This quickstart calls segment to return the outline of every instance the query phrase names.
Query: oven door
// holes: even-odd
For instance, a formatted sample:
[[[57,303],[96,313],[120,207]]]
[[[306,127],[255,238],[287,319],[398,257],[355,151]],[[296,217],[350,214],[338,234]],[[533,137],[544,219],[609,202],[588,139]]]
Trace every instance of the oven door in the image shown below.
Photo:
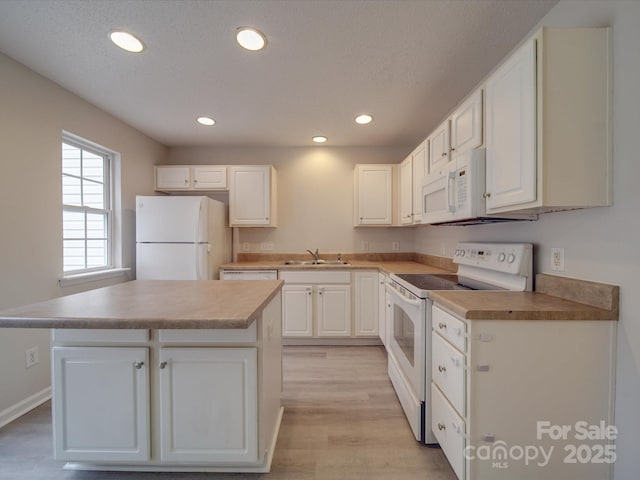
[[[426,308],[427,300],[419,298],[406,291],[393,282],[389,282],[386,287],[390,298],[391,312],[388,336],[388,366],[389,376],[403,408],[415,437],[419,441],[424,441],[425,366],[426,346],[425,340],[426,324]]]

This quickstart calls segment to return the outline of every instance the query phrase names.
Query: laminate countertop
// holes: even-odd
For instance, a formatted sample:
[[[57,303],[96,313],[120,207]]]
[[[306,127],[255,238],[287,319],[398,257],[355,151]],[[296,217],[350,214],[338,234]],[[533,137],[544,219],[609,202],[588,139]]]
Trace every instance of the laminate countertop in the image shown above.
[[[254,261],[244,261],[229,263],[221,265],[221,270],[310,270],[356,270],[375,269],[383,272],[387,274],[398,273],[451,273],[451,271],[435,266],[413,261],[387,261],[365,260],[349,260],[349,264],[330,264],[308,265],[297,264],[287,265],[281,260],[258,260]]]
[[[460,318],[475,320],[617,320],[619,315],[619,287],[605,284],[575,279],[565,278],[539,273],[536,277],[536,292],[492,291],[431,291],[430,296],[434,304],[438,304]]]
[[[11,309],[0,311],[0,328],[71,328],[94,329],[246,329],[252,324],[266,306],[282,288],[283,282],[278,280],[242,281],[189,281],[136,280]]]

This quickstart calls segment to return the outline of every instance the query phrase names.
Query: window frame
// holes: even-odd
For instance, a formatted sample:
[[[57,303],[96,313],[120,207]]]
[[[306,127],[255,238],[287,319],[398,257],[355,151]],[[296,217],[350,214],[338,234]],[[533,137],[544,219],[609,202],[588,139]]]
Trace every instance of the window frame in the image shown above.
[[[115,269],[114,260],[114,181],[115,153],[82,138],[63,132],[61,143],[62,148],[66,144],[103,158],[103,191],[105,208],[99,208],[82,205],[69,205],[64,203],[64,187],[62,187],[62,216],[66,212],[80,213],[84,214],[84,236],[80,238],[64,238],[64,227],[62,238],[63,249],[62,256],[63,279],[71,277],[110,271]],[[87,233],[87,215],[92,213],[105,216],[106,243],[105,253],[107,258],[105,264],[100,266],[87,268],[88,241],[92,240]],[[85,267],[71,270],[65,270],[65,261],[64,244],[65,240],[80,240],[84,242]],[[83,176],[82,165],[82,155],[81,153],[80,175],[66,174],[61,168],[61,181],[66,177],[78,179],[80,183],[80,197],[84,204],[83,181],[96,182],[90,178]]]

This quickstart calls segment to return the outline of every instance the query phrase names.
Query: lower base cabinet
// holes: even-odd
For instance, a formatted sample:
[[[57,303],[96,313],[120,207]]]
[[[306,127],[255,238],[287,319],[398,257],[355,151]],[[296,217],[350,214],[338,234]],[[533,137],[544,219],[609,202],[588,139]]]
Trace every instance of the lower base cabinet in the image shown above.
[[[57,347],[52,350],[53,378],[54,456],[56,460],[124,462],[131,461],[144,461],[150,459],[149,427],[150,423],[149,404],[149,349],[127,347]]]
[[[160,409],[161,457],[162,461],[217,462],[229,461],[236,462],[256,462],[258,457],[257,424],[257,353],[255,348],[162,348],[159,355],[160,367]]]
[[[279,294],[267,306],[260,317],[247,330],[54,330],[52,342],[54,458],[60,460],[73,462],[81,469],[86,465],[103,469],[162,470],[164,465],[171,471],[181,470],[268,472],[281,416],[282,367],[281,298]]]
[[[614,429],[613,412],[613,386],[615,371],[616,322],[608,320],[514,320],[506,319],[466,320],[454,315],[435,302],[432,311],[433,338],[432,343],[431,428],[459,480],[527,480],[554,479],[608,480],[612,478],[612,467],[615,460],[615,444],[609,433]]]

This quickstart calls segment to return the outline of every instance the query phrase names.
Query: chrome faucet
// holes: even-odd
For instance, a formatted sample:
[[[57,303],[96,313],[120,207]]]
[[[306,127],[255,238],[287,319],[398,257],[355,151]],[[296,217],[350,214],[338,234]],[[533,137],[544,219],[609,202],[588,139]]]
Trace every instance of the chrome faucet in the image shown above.
[[[308,249],[307,252],[311,254],[313,256],[315,264],[319,262],[319,250],[316,248],[315,252],[312,252],[312,251]]]

